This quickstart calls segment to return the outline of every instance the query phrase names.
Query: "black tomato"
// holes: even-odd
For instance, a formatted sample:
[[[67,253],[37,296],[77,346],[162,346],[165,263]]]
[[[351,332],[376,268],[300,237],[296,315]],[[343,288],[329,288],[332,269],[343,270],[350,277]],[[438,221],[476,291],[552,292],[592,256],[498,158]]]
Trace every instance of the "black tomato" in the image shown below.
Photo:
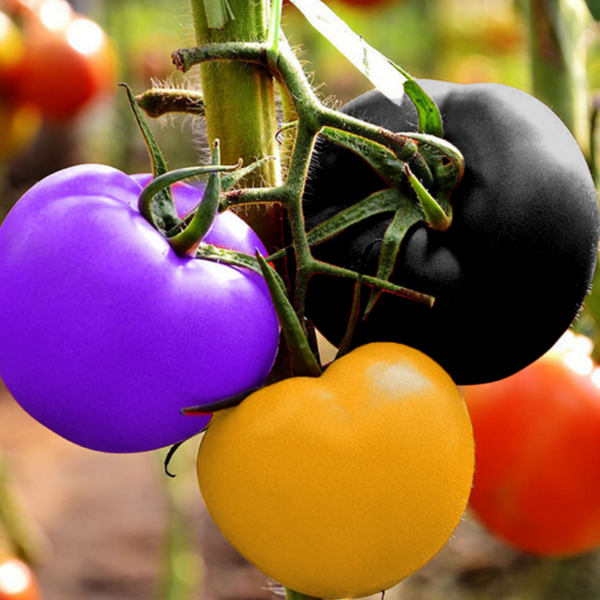
[[[411,228],[403,240],[390,281],[436,297],[433,308],[384,292],[370,314],[356,326],[354,346],[374,341],[392,341],[407,344],[425,352],[444,367],[458,384],[482,383],[505,378],[528,365],[547,351],[575,319],[590,288],[597,257],[600,222],[595,186],[585,159],[572,134],[551,109],[533,97],[512,87],[496,84],[457,84],[427,80],[420,82],[439,107],[444,122],[445,138],[459,148],[465,157],[465,175],[450,197],[454,212],[452,225],[445,231],[435,231],[422,221]],[[319,138],[307,182],[304,202],[307,230],[387,185],[356,153]],[[370,217],[313,248],[315,256],[323,261],[375,275],[383,235],[392,218],[392,213]],[[310,280],[306,314],[332,343],[339,344],[347,326],[353,292],[352,281],[319,275]],[[372,90],[348,103],[341,111],[396,132],[417,130],[416,109],[406,95],[397,103]],[[370,291],[365,285],[363,307]]]

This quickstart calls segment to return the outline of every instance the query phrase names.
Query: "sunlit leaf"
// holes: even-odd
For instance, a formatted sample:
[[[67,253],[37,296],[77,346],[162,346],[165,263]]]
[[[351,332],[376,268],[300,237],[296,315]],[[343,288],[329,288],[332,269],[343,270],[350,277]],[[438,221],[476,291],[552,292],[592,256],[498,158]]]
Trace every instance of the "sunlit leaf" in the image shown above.
[[[397,100],[403,96],[404,90],[403,85],[407,80],[405,76],[393,66],[385,56],[371,46],[359,35],[350,29],[348,25],[320,0],[290,0],[302,12],[311,25],[325,37],[366,77],[370,80],[379,91],[392,100]]]

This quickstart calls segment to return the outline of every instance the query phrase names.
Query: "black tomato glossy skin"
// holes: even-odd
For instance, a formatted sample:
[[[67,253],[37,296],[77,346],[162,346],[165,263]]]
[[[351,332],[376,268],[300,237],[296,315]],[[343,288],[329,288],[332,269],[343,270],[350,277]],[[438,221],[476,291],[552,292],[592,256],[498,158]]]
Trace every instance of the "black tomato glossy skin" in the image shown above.
[[[390,281],[436,297],[433,308],[384,293],[369,316],[357,325],[354,346],[374,341],[392,341],[407,344],[425,352],[444,367],[459,385],[495,381],[519,371],[546,352],[575,319],[589,289],[598,253],[599,217],[595,187],[584,156],[565,124],[545,105],[525,92],[499,84],[457,84],[427,80],[419,82],[441,108],[446,138],[465,155],[465,175],[451,196],[454,212],[452,225],[446,232],[435,231],[422,222],[410,229],[402,244]],[[307,230],[387,184],[355,153],[320,139],[312,161],[304,201]],[[369,218],[314,248],[316,258],[356,270],[376,274],[381,240],[392,217],[391,213]],[[353,291],[353,282],[319,275],[310,280],[306,314],[333,344],[339,343],[347,326]],[[396,132],[417,130],[417,114],[406,95],[396,104],[374,90],[349,102],[342,111]],[[363,306],[371,288],[364,287]]]

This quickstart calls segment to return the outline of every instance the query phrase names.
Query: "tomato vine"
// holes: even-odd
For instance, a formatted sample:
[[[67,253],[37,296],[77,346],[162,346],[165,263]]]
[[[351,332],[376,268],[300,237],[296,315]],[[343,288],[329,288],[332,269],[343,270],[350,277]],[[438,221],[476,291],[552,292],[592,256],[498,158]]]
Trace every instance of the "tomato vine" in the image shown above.
[[[435,300],[428,295],[390,283],[388,279],[403,236],[398,236],[387,256],[382,255],[382,267],[375,277],[365,275],[316,260],[312,255],[311,246],[360,221],[381,211],[407,212],[406,205],[414,207],[408,224],[418,220],[427,220],[435,228],[443,221],[447,226],[451,218],[451,209],[448,197],[462,175],[463,161],[460,152],[444,139],[427,133],[395,133],[330,109],[319,100],[307,78],[301,65],[281,31],[277,19],[272,19],[268,40],[251,42],[235,41],[212,43],[179,50],[173,53],[173,63],[184,72],[195,66],[216,63],[239,63],[256,66],[269,73],[291,100],[296,121],[284,125],[285,130],[294,130],[293,146],[287,176],[280,185],[240,188],[224,194],[220,202],[220,211],[239,206],[280,204],[285,209],[292,238],[292,247],[274,252],[267,260],[276,261],[289,255],[292,249],[295,261],[293,303],[296,319],[303,325],[307,286],[312,276],[322,274],[359,281],[374,288],[373,303],[383,290],[431,306]],[[384,177],[410,181],[415,191],[408,200],[400,191],[392,190],[386,194],[374,194],[348,213],[333,218],[313,231],[306,232],[302,208],[302,200],[308,168],[318,133],[334,139],[340,143],[353,147]],[[204,101],[198,91],[192,93],[155,89],[138,96],[140,104],[151,117],[173,111],[197,114]],[[447,178],[442,197],[435,199],[427,191],[426,186],[431,184],[434,172],[438,178]],[[200,244],[197,256],[210,259],[214,257],[213,249]],[[218,260],[228,260],[234,265],[238,259],[234,253],[219,252]],[[426,105],[428,100],[414,80],[409,81],[420,95],[421,104]]]

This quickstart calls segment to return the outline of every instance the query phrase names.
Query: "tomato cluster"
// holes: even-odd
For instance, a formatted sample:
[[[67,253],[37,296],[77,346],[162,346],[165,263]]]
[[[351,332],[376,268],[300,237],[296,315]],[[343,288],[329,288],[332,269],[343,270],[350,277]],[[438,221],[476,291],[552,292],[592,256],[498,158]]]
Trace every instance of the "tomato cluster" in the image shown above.
[[[75,12],[66,0],[44,0],[28,3],[15,0],[9,5],[10,17],[4,13],[0,18],[4,24],[0,29],[0,84],[3,101],[15,115],[27,111],[39,118],[57,121],[71,120],[93,102],[114,89],[116,82],[116,58],[110,42],[102,29],[93,21]],[[33,126],[17,128],[15,123],[15,135],[26,139],[25,131],[36,131]],[[31,124],[34,117],[28,116]]]
[[[19,404],[44,425],[75,444],[105,452],[140,452],[182,442],[207,427],[198,456],[198,479],[207,508],[225,537],[261,570],[296,592],[326,599],[363,597],[391,587],[427,562],[451,536],[466,507],[473,479],[474,441],[469,412],[456,384],[493,381],[519,371],[543,354],[570,325],[588,292],[597,257],[600,223],[595,186],[584,157],[569,130],[548,107],[521,91],[501,85],[464,86],[423,80],[420,98],[430,95],[442,114],[446,141],[413,133],[424,115],[408,95],[395,102],[374,91],[357,98],[343,109],[349,130],[358,118],[380,127],[363,128],[390,145],[376,148],[387,179],[359,154],[369,144],[344,147],[320,140],[308,164],[313,137],[308,142],[299,103],[297,143],[308,147],[291,157],[306,156],[307,186],[287,186],[285,200],[295,237],[317,227],[391,187],[397,201],[314,243],[313,257],[347,279],[317,276],[308,285],[306,314],[344,352],[322,371],[284,286],[263,258],[268,253],[254,232],[232,212],[218,212],[224,187],[216,142],[207,186],[172,185],[174,207],[167,193],[144,204],[151,175],[130,175],[103,165],[80,165],[52,174],[25,193],[0,227],[0,376]],[[591,384],[544,360],[493,388],[467,391],[480,457],[473,506],[491,526],[522,549],[561,555],[588,549],[600,541],[596,462],[583,460],[587,452],[600,457],[600,426]],[[16,103],[36,107],[44,117],[59,120],[74,117],[105,88],[113,67],[102,31],[72,11],[64,0],[41,0],[23,10],[26,41],[4,84]],[[390,281],[435,298],[434,307],[391,294],[382,295],[366,319],[359,320],[361,274],[379,274],[382,244],[404,205],[414,212],[390,269]],[[435,194],[444,188],[445,226],[437,229],[412,194],[411,164]],[[293,368],[305,359],[314,377],[292,377],[264,386],[277,357],[280,329],[286,334]],[[212,220],[184,251],[176,242],[208,214]],[[290,273],[298,307],[303,304],[302,278]],[[438,152],[454,143],[467,161],[463,174],[455,154]],[[295,245],[297,261],[307,257],[310,233]],[[450,167],[456,170],[446,190],[439,182]],[[565,392],[575,389],[585,397],[577,404]],[[531,415],[543,413],[543,437]],[[553,456],[552,468],[542,468],[539,457]],[[199,406],[195,419],[183,414],[189,406]]]

